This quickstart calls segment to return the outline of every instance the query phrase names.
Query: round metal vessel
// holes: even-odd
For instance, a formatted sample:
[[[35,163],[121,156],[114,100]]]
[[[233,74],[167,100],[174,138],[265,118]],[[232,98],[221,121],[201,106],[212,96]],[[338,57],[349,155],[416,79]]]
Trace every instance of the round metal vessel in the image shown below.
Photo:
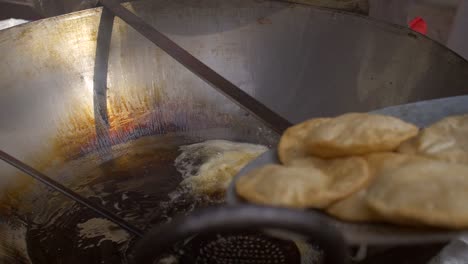
[[[141,199],[160,203],[177,185],[181,177],[172,166],[179,145],[211,139],[227,139],[273,146],[278,136],[183,67],[119,19],[113,20],[96,8],[30,23],[0,32],[0,121],[0,148],[44,172],[85,195],[102,199],[101,192],[123,195],[115,189],[106,191],[106,186],[115,185],[115,179],[124,180],[127,191],[138,193]],[[128,3],[127,7],[228,79],[291,121],[298,122],[310,117],[337,114],[348,111],[365,111],[408,102],[463,94],[467,93],[468,63],[441,45],[409,30],[356,15],[279,2],[244,0],[222,1],[159,0]],[[19,218],[18,242],[7,233],[12,224],[0,223],[0,240],[9,241],[8,247],[16,249],[26,256],[26,243],[19,242],[32,235],[31,226],[41,226],[40,236],[51,219],[53,208],[74,207],[56,194],[42,195],[46,190],[4,163],[0,163],[1,219]],[[135,205],[129,205],[126,212],[141,216],[134,223],[144,227],[167,218],[154,218],[154,212],[132,211]],[[58,249],[50,254],[68,263],[73,263],[73,249]],[[29,252],[30,257],[24,257],[24,263],[52,263],[50,258]],[[49,246],[37,239],[27,243],[40,252]],[[73,223],[81,223],[92,215],[77,210],[81,215]],[[147,175],[146,180],[135,183],[129,175]],[[137,171],[146,164],[156,164],[147,171]],[[54,241],[72,240],[72,233]],[[99,252],[88,258],[100,261]],[[112,249],[112,257],[122,251]],[[104,245],[110,249],[116,244]]]

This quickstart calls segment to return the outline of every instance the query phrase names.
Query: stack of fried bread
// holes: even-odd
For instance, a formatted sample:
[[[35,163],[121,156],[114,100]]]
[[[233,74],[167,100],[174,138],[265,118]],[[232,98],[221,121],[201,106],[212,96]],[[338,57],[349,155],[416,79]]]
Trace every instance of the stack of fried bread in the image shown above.
[[[367,113],[349,113],[333,118],[318,118],[309,120],[289,128],[282,136],[278,148],[278,154],[282,165],[273,164],[252,170],[237,181],[236,190],[239,195],[250,202],[283,207],[323,209],[329,214],[342,220],[360,222],[385,222],[415,226],[430,226],[459,229],[468,227],[468,115],[447,117],[432,125],[421,130],[416,126],[394,117]]]

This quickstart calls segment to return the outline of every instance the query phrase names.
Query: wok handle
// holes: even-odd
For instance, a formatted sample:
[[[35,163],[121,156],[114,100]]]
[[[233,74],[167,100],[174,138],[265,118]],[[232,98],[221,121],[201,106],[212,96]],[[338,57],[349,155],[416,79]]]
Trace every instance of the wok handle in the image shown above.
[[[136,244],[133,251],[133,259],[134,263],[152,263],[152,261],[172,247],[175,243],[195,235],[204,233],[233,232],[245,231],[247,229],[272,229],[300,235],[308,242],[318,245],[324,252],[326,264],[343,264],[348,263],[348,254],[346,244],[340,232],[319,215],[308,212],[298,210],[250,205],[237,205],[233,206],[214,207],[198,210],[185,217],[176,218],[171,222],[152,229],[143,236]]]

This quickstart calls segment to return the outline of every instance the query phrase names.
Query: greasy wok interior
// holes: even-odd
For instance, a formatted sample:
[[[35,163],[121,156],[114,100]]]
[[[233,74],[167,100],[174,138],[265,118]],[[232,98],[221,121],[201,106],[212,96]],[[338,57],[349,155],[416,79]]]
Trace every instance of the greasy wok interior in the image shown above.
[[[215,163],[219,156],[243,158],[224,169],[233,173],[268,147],[276,146],[279,136],[195,76],[120,20],[107,21],[101,16],[102,9],[96,8],[30,23],[0,32],[0,59],[2,63],[0,74],[0,148],[29,164],[79,193],[106,207],[142,229],[170,220],[175,214],[188,212],[198,207],[222,202],[219,193],[180,191],[185,186],[207,186],[206,182],[187,182],[183,176],[197,174],[205,161]],[[455,54],[432,41],[410,31],[354,15],[278,2],[262,2],[246,0],[226,1],[157,1],[128,3],[127,7],[163,32],[218,72],[295,124],[310,117],[334,115],[349,111],[364,111],[414,101],[463,94],[468,80],[468,64]],[[0,263],[123,263],[132,237],[108,221],[41,185],[4,163],[0,163]],[[201,141],[205,146],[189,163],[191,168],[177,168],[177,158],[184,163],[183,154]],[[96,50],[106,46],[106,35],[109,42],[108,59]],[[107,112],[108,119],[103,121],[98,113]]]

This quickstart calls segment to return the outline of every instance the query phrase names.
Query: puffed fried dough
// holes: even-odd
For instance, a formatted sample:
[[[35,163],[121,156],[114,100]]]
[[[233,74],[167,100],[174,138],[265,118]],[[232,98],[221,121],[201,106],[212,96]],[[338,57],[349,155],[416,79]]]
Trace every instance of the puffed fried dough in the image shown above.
[[[385,173],[399,168],[407,164],[415,162],[426,161],[427,159],[421,156],[392,152],[382,152],[378,153],[374,153],[368,154],[364,156],[367,161],[371,171],[372,177],[376,177]]]
[[[327,208],[327,213],[342,220],[360,222],[382,222],[384,219],[377,212],[367,205],[366,198],[369,186],[374,182],[375,178],[386,171],[392,170],[396,169],[404,164],[421,159],[416,156],[410,156],[389,152],[384,153],[374,153],[366,155],[365,157],[368,163],[370,170],[370,179],[360,190],[345,198],[334,203]]]
[[[253,171],[240,178],[236,185],[236,189],[240,196],[252,202],[264,204],[302,208],[324,208],[336,200],[341,199],[351,194],[359,189],[369,178],[369,170],[366,161],[359,157],[347,158],[327,161],[314,158],[309,158],[298,160],[294,160],[291,166],[269,165]]]
[[[348,196],[357,191],[367,183],[370,179],[369,167],[366,160],[361,157],[354,157],[340,158],[329,160],[320,159],[320,158],[309,157],[292,161],[290,166],[295,167],[310,167],[317,168],[324,172],[329,179],[330,180],[327,187],[327,192],[329,196],[333,198],[334,201]]]
[[[368,205],[389,222],[401,224],[418,224],[450,228],[468,228],[468,166],[427,159],[420,159],[416,161],[404,163],[398,168],[394,170],[388,170],[384,173],[376,178],[374,183],[370,186],[366,198]]]
[[[327,213],[337,218],[345,221],[362,222],[375,222],[382,221],[382,217],[369,207],[366,202],[367,188],[363,186],[363,188],[349,196],[332,204],[326,209]]]
[[[304,141],[306,137],[312,130],[325,122],[331,119],[327,118],[314,118],[316,119],[311,119],[293,126],[287,129],[283,134],[280,140],[278,147],[278,155],[280,160],[283,164],[288,165],[293,160],[301,158],[308,156],[305,148]]]
[[[248,201],[256,203],[277,206],[301,208],[318,207],[324,207],[329,203],[330,199],[323,191],[328,184],[329,178],[321,171],[315,168],[289,167],[271,164],[253,170],[239,179],[236,184],[236,190],[239,195]]]
[[[404,153],[415,153],[440,160],[455,163],[468,164],[468,115],[463,115],[459,116],[454,116],[445,118],[424,129],[417,137],[404,143],[399,147],[398,151]]]
[[[337,117],[325,122],[312,130],[307,136],[305,140],[307,152],[313,155],[324,158],[330,158],[365,154],[375,152],[393,151],[404,141],[417,135],[418,131],[417,127],[413,125],[396,118],[388,116],[363,113],[349,113]]]

